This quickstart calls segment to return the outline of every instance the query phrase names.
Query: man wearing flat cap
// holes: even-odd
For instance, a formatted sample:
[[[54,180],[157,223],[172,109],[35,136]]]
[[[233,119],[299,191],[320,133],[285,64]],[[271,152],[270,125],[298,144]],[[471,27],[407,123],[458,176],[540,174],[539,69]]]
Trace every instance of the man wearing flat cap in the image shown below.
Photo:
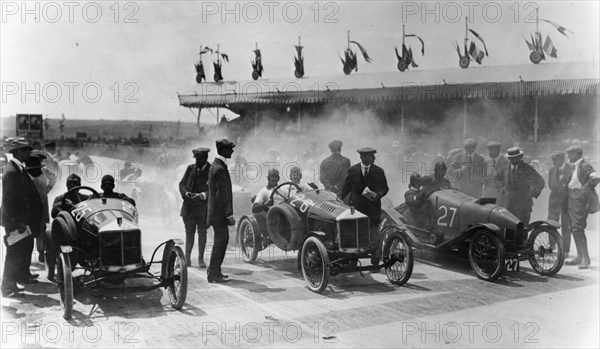
[[[339,193],[342,187],[347,172],[351,165],[350,160],[347,158],[341,155],[342,141],[336,140],[329,143],[329,148],[331,152],[331,155],[323,160],[320,165],[320,180],[323,184],[325,189],[335,193]]]
[[[526,227],[529,224],[534,198],[538,198],[545,185],[543,177],[530,165],[523,161],[524,152],[518,147],[508,148],[507,157],[511,164],[505,167],[498,175],[498,179],[502,184],[501,190],[504,194],[504,201],[503,206],[521,220]]]
[[[385,196],[389,190],[384,170],[378,166],[374,164],[376,150],[368,147],[356,150],[360,155],[361,162],[354,165],[349,168],[339,196],[343,199],[349,195],[349,204],[361,212],[369,217],[370,223],[371,242],[376,242],[378,234],[378,227],[381,215],[381,198]],[[379,263],[379,258],[372,258],[372,263],[375,265]]]
[[[183,202],[180,214],[183,219],[186,237],[185,249],[186,262],[188,266],[191,266],[191,258],[196,232],[198,233],[198,260],[199,268],[206,268],[204,256],[207,238],[207,222],[206,218],[207,214],[208,185],[207,184],[210,165],[208,158],[209,148],[197,148],[192,151],[195,163],[188,166],[179,184],[179,189]]]
[[[454,188],[462,192],[475,198],[481,198],[482,194],[483,182],[485,167],[485,162],[482,156],[475,152],[475,150],[478,142],[471,138],[464,140],[464,150],[456,154],[453,158],[448,168],[448,178]]]
[[[124,193],[114,192],[115,184],[115,178],[111,175],[104,175],[101,179],[101,188],[104,192],[99,195],[104,198],[114,198],[124,200],[130,202],[134,206],[136,206],[136,203],[134,199],[129,197]]]
[[[488,154],[484,159],[484,166],[485,171],[484,176],[484,184],[483,197],[490,198],[496,198],[496,204],[502,204],[503,198],[500,189],[502,187],[502,183],[497,180],[498,175],[503,168],[509,165],[509,161],[504,154],[501,154],[501,142],[492,141],[487,144]]]
[[[227,166],[227,159],[231,158],[235,144],[227,139],[216,140],[217,156],[209,168],[208,179],[208,190],[207,225],[213,227],[214,233],[214,243],[207,271],[207,279],[209,283],[215,282],[220,283],[229,281],[228,276],[222,273],[221,266],[225,257],[226,250],[229,239],[229,226],[235,226],[235,221],[233,214],[232,185]]]
[[[548,185],[551,192],[549,196],[548,209],[548,219],[561,223],[561,229],[563,248],[566,256],[569,253],[571,241],[571,233],[570,218],[568,213],[567,186],[567,179],[571,177],[572,169],[567,163],[566,165],[564,152],[560,151],[555,151],[550,156],[554,166],[549,170],[548,179]]]
[[[567,181],[568,212],[570,217],[571,223],[572,233],[577,252],[577,256],[571,260],[564,263],[568,265],[578,265],[580,270],[589,268],[591,262],[590,259],[585,232],[588,214],[592,214],[598,212],[599,208],[598,196],[595,190],[595,186],[600,182],[600,177],[590,164],[583,159],[583,149],[578,145],[571,145],[566,151],[569,161],[572,165],[572,172]]]
[[[40,212],[41,208],[41,200],[30,177],[25,171],[25,163],[30,161],[30,154],[33,148],[25,139],[18,139],[11,142],[9,152],[14,156],[9,162],[2,179],[3,190],[2,195],[2,224],[8,239],[8,234],[26,234],[39,224],[40,219],[39,214],[35,216],[34,211]],[[4,240],[6,251],[1,289],[3,297],[20,296],[19,292],[23,290],[16,283],[28,283],[35,279],[27,269],[26,274],[23,270],[23,261],[30,244],[33,245],[33,238],[28,236],[10,245]]]

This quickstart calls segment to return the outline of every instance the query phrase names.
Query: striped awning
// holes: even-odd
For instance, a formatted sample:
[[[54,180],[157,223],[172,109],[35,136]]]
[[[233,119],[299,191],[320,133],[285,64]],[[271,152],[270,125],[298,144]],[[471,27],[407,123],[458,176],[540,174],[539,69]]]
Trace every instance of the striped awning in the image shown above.
[[[586,62],[577,63],[553,63],[490,67],[458,68],[439,70],[347,75],[315,78],[247,81],[233,81],[217,83],[203,83],[196,86],[192,91],[178,95],[180,105],[189,108],[224,107],[272,104],[284,105],[321,103],[364,103],[448,101],[464,99],[483,99],[522,98],[537,96],[568,95],[599,95],[599,70],[597,64]]]

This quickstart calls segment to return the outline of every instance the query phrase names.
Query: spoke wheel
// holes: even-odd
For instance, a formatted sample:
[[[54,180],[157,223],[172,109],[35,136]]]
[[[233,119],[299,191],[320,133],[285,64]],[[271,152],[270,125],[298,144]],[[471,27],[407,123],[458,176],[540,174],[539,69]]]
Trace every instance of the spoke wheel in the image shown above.
[[[247,263],[251,263],[255,261],[257,257],[259,248],[258,244],[260,243],[259,236],[258,238],[257,233],[248,219],[243,219],[238,227],[239,231],[239,242],[243,260]]]
[[[495,281],[504,272],[505,248],[497,236],[491,232],[486,230],[480,230],[475,232],[471,239],[469,249],[469,258],[472,269],[476,272],[479,278],[488,281]]]
[[[535,229],[530,235],[528,242],[528,259],[532,267],[538,274],[548,276],[554,275],[561,269],[564,262],[564,253],[561,236],[553,227],[543,226]]]
[[[179,246],[174,246],[168,258],[168,278],[171,279],[171,283],[167,287],[172,307],[177,310],[181,309],[184,305],[187,294],[188,277],[187,272],[187,268],[184,254],[182,250]]]
[[[59,257],[57,259],[57,268],[58,272],[57,274],[60,279],[58,281],[58,285],[60,297],[60,303],[63,310],[63,317],[68,320],[72,318],[73,304],[73,282],[71,266],[69,255],[61,252]]]
[[[303,275],[309,289],[316,293],[322,293],[327,286],[330,273],[330,267],[328,255],[324,245],[318,238],[312,236],[307,238],[302,247],[301,264]]]
[[[407,282],[410,278],[412,274],[414,262],[412,249],[403,235],[397,232],[392,232],[386,240],[383,255],[388,260],[394,260],[395,262],[391,266],[384,268],[389,281],[393,284],[400,286]]]

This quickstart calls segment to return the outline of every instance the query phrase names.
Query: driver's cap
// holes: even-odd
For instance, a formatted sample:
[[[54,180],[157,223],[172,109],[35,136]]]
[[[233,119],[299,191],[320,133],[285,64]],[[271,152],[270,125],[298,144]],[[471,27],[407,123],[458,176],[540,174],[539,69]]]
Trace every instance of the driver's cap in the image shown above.
[[[115,182],[115,180],[113,176],[111,175],[104,175],[101,180],[101,184],[105,184],[103,183],[108,182],[114,184]]]
[[[81,183],[81,178],[77,174],[73,173],[67,177],[67,184],[72,183],[82,184]]]

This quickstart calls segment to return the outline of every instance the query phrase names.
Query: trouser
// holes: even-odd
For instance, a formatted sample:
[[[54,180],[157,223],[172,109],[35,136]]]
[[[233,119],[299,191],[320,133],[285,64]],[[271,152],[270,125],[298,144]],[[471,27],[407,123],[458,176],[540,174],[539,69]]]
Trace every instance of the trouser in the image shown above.
[[[516,200],[514,199],[520,195],[516,192],[510,192],[508,196],[507,202],[506,209],[513,214],[523,223],[526,228],[530,222],[530,218],[533,204],[530,200],[525,202]]]
[[[204,254],[206,245],[207,237],[207,232],[206,221],[204,217],[200,217],[200,215],[188,215],[182,218],[185,226],[186,240],[185,244],[186,254],[186,262],[189,267],[191,264],[191,255],[195,240],[196,230],[198,234],[198,263],[204,262]]]
[[[25,279],[29,278],[31,262],[32,254],[34,247],[34,239],[31,235],[22,240],[24,244],[22,250],[19,275],[18,274],[18,278],[25,278]]]
[[[571,222],[571,229],[577,252],[577,258],[589,263],[590,261],[587,244],[587,239],[585,233],[585,229],[587,225],[587,218],[588,214],[586,206],[586,200],[585,196],[581,190],[576,190],[568,189],[568,210]]]
[[[214,242],[213,246],[209,265],[207,270],[207,274],[208,278],[218,278],[221,274],[221,266],[225,257],[227,246],[229,239],[229,230],[227,225],[220,225],[218,226],[213,226],[214,234]]]
[[[548,219],[556,221],[561,223],[561,230],[563,247],[565,255],[569,253],[570,249],[572,233],[571,232],[571,222],[569,214],[566,208],[561,211],[557,211],[555,210],[549,211],[548,215]]]
[[[22,261],[23,250],[25,245],[24,239],[19,241],[12,245],[8,246],[5,239],[6,254],[4,262],[4,267],[2,281],[2,289],[6,288],[11,287],[16,285],[16,281],[20,276]]]

